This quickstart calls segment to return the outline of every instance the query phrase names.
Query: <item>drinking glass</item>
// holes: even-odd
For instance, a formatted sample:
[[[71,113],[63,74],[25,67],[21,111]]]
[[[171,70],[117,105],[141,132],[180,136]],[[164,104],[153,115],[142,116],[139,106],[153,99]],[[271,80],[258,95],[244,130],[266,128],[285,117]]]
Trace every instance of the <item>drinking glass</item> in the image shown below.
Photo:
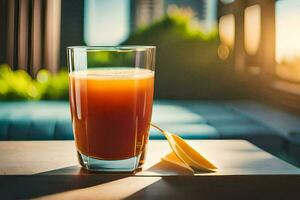
[[[94,171],[113,172],[131,172],[141,167],[144,162],[149,132],[152,109],[154,86],[155,46],[127,46],[105,47],[73,46],[67,48],[67,57],[69,72],[69,89],[70,107],[72,119],[72,124],[79,162],[83,168]]]

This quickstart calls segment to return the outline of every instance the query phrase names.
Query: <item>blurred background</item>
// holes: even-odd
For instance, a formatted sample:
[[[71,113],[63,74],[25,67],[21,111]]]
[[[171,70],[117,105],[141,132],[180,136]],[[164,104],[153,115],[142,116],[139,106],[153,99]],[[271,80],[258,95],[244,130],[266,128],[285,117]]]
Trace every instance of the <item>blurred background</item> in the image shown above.
[[[76,45],[157,45],[157,52],[155,92],[155,102],[152,121],[188,139],[247,139],[262,148],[300,167],[300,28],[299,24],[300,14],[300,1],[296,0],[110,0],[0,0],[0,101],[0,140],[30,140],[73,139],[68,103],[68,80],[66,64],[66,47]],[[150,131],[150,139],[162,139],[161,134]],[[96,61],[106,61],[108,57],[95,57]]]
[[[299,17],[300,2],[296,0],[266,0],[262,1],[252,0],[138,0],[115,0],[111,1],[93,0],[0,0],[0,60],[1,66],[0,83],[0,99],[67,99],[66,58],[65,50],[67,46],[76,45],[121,45],[128,44],[157,45],[156,90],[156,98],[173,99],[229,99],[254,97],[286,104],[286,101],[278,97],[290,94],[299,94],[298,84],[300,80],[300,48],[299,41],[300,29],[296,22]],[[9,69],[18,71],[12,73]]]

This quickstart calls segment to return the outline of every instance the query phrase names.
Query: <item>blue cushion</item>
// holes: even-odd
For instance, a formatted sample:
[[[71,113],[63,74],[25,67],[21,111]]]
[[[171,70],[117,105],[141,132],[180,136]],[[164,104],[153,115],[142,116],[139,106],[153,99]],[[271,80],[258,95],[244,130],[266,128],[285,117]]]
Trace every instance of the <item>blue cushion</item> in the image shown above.
[[[249,121],[248,119],[240,115],[233,113],[223,113],[225,112],[217,114],[211,115],[213,114],[206,116],[205,114],[205,117],[209,123],[213,123],[211,124],[217,123],[230,122],[234,122],[235,120],[239,120],[239,121],[243,119],[243,120],[247,120]]]
[[[220,134],[218,132],[214,127],[204,124],[166,124],[161,126],[161,127],[169,132],[176,134],[186,139],[213,139],[220,138]],[[159,131],[154,128],[151,128],[150,133],[150,139],[165,139],[165,138]]]
[[[185,107],[191,111],[198,114],[202,115],[205,117],[213,115],[221,115],[230,113],[230,109],[225,106],[221,103],[216,103],[198,102],[194,102],[192,103],[186,104]]]
[[[72,125],[70,119],[68,118],[66,119],[58,119],[60,120],[56,121],[56,125],[55,129],[54,138],[56,140],[73,140],[74,138],[72,129]]]
[[[217,125],[215,126],[218,131],[219,131],[222,138],[246,138],[259,136],[264,135],[268,135],[273,136],[275,132],[270,129],[259,124],[230,124],[226,125]]]
[[[12,116],[9,126],[7,134],[7,140],[24,140],[28,139],[28,135],[29,135],[31,121],[30,118],[29,118],[25,116],[24,117],[18,116]]]
[[[175,124],[182,123],[182,124],[189,123],[199,123],[201,124],[206,123],[206,120],[200,115],[192,112],[188,109],[182,106],[174,105],[170,104],[166,105],[159,104],[155,104],[153,108],[152,122],[159,125],[161,124],[168,123],[177,123]]]
[[[188,101],[155,101],[153,111],[152,122],[171,132],[178,134],[184,138],[193,139],[240,138],[252,139],[262,135],[273,137],[274,132],[266,127],[262,126],[258,123],[232,111],[231,109],[218,102]],[[0,102],[0,140],[73,140],[72,126],[70,118],[69,103],[57,101],[41,101],[39,102]],[[155,130],[151,128],[150,139],[161,139],[164,137]]]
[[[7,135],[9,126],[10,120],[6,118],[1,118],[0,121],[0,140],[5,140],[7,139]]]
[[[55,121],[50,119],[40,118],[32,118],[31,128],[30,131],[28,139],[31,140],[52,140],[55,127]]]
[[[57,121],[63,121],[63,126],[69,126],[69,128],[64,128],[68,131],[61,131],[58,133],[63,135],[57,138],[73,139],[73,135],[71,129],[70,117],[69,104],[68,102],[52,101],[43,101],[39,102],[0,102],[0,140],[51,140],[55,139],[55,132]],[[60,125],[58,125],[58,130],[61,130]]]

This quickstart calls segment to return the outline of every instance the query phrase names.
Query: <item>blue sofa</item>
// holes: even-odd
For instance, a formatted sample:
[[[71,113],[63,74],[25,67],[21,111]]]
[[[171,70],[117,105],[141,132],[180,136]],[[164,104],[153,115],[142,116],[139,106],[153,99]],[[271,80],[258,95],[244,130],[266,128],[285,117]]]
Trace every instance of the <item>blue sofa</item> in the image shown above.
[[[156,101],[154,104],[152,122],[187,139],[198,139],[241,138],[250,139],[254,137],[277,137],[273,130],[257,122],[242,115],[219,103],[213,103],[181,101]],[[72,140],[73,136],[68,102],[54,101],[42,101],[38,102],[0,102],[0,140]],[[162,139],[165,137],[155,129],[151,129],[150,135],[150,139]]]
[[[279,155],[285,152],[288,140],[276,130],[260,121],[246,115],[238,111],[228,104],[223,102],[213,101],[181,101],[161,100],[154,103],[152,122],[171,132],[175,133],[186,139],[245,139],[270,152]],[[33,102],[0,102],[0,140],[74,140],[73,136],[68,102],[60,101],[43,101]],[[150,132],[150,139],[164,139],[163,135],[153,128]],[[293,149],[297,149],[298,146],[293,143]]]

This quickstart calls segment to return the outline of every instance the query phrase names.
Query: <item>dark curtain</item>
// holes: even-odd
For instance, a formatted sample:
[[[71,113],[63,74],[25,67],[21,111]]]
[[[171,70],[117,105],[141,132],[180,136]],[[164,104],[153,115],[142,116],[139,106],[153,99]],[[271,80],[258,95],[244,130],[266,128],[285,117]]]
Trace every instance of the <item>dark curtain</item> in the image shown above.
[[[83,45],[83,20],[84,0],[0,0],[0,63],[6,63],[14,69],[24,69],[34,77],[39,69],[45,68],[54,74],[62,66],[66,66],[65,57],[65,47],[72,45]]]
[[[7,35],[7,31],[5,31],[7,26],[7,5],[8,1],[6,0],[0,0],[0,63],[5,63],[6,59],[6,47],[7,43],[6,41]]]

